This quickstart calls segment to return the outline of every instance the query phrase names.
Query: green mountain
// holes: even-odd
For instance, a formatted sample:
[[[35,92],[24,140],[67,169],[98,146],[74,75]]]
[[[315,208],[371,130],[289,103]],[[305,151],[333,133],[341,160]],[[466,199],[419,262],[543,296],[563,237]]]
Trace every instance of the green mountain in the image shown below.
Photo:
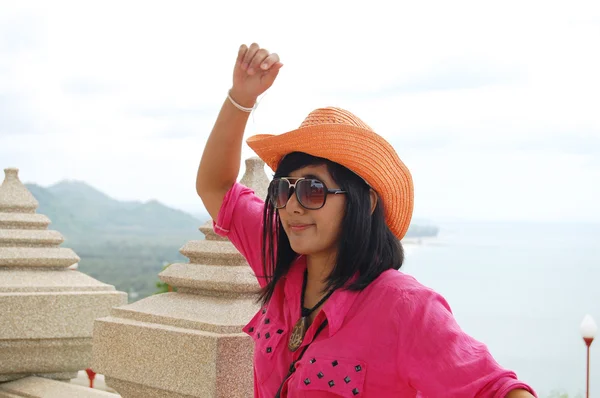
[[[63,246],[72,248],[82,258],[78,268],[83,272],[103,282],[114,285],[120,290],[129,292],[131,301],[153,294],[156,290],[157,275],[166,263],[187,261],[178,251],[189,240],[204,239],[203,234],[198,229],[208,218],[201,220],[182,211],[170,208],[156,201],[142,202],[127,202],[115,200],[85,183],[76,181],[65,181],[49,187],[43,187],[33,184],[25,184],[39,203],[38,213],[47,215],[53,221],[49,228],[61,232],[65,238]]]
[[[124,202],[113,199],[85,183],[76,181],[65,181],[46,188],[33,184],[25,184],[40,203],[38,212],[47,215],[52,221],[51,228],[58,230],[64,235],[68,243],[89,242],[93,239],[98,242],[106,242],[124,240],[146,242],[153,241],[179,243],[186,240],[203,238],[197,228],[202,224],[201,220],[182,211],[170,208],[156,201],[143,202]]]

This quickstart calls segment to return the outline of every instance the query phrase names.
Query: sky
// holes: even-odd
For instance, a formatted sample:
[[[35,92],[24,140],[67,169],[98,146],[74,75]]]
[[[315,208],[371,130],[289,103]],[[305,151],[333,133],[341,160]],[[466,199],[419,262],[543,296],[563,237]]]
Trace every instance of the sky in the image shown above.
[[[411,171],[415,185],[415,217],[436,221],[453,220],[575,222],[600,221],[600,1],[366,1],[308,1],[288,3],[279,1],[161,2],[68,2],[0,1],[0,167],[19,167],[21,180],[47,186],[62,180],[82,180],[118,200],[155,200],[191,212],[203,212],[203,206],[195,191],[195,176],[204,145],[232,81],[232,72],[239,45],[255,42],[279,55],[284,65],[274,86],[262,97],[247,126],[245,138],[258,133],[279,134],[297,128],[311,110],[325,106],[339,106],[353,112],[391,143]],[[244,143],[243,158],[254,155]]]

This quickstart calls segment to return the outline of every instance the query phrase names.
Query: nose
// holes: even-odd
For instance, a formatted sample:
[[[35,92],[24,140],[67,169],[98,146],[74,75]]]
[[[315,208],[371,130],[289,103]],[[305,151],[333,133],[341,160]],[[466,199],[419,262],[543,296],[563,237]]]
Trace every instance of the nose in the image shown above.
[[[304,209],[299,203],[296,196],[295,189],[291,189],[290,192],[290,196],[286,205],[286,211],[291,214],[300,214],[304,212]]]

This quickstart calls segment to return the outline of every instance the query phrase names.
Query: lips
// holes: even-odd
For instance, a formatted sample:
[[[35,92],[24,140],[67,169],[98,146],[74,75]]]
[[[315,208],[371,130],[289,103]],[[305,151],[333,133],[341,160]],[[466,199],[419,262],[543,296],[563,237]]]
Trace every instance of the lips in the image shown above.
[[[289,223],[290,229],[293,231],[302,231],[307,229],[313,225],[314,224],[309,224],[293,223]]]

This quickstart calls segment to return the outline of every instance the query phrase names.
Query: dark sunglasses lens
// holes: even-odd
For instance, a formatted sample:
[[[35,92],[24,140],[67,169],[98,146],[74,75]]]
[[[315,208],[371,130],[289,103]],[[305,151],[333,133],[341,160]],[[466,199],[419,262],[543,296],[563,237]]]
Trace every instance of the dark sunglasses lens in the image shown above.
[[[285,207],[288,201],[290,188],[289,184],[287,180],[279,179],[274,179],[270,185],[270,192],[269,192],[272,203],[275,208],[280,208]]]
[[[297,183],[296,188],[297,194],[300,204],[304,207],[308,209],[318,209],[322,207],[324,203],[325,199],[325,186],[321,181],[313,179],[307,180],[302,180]]]

